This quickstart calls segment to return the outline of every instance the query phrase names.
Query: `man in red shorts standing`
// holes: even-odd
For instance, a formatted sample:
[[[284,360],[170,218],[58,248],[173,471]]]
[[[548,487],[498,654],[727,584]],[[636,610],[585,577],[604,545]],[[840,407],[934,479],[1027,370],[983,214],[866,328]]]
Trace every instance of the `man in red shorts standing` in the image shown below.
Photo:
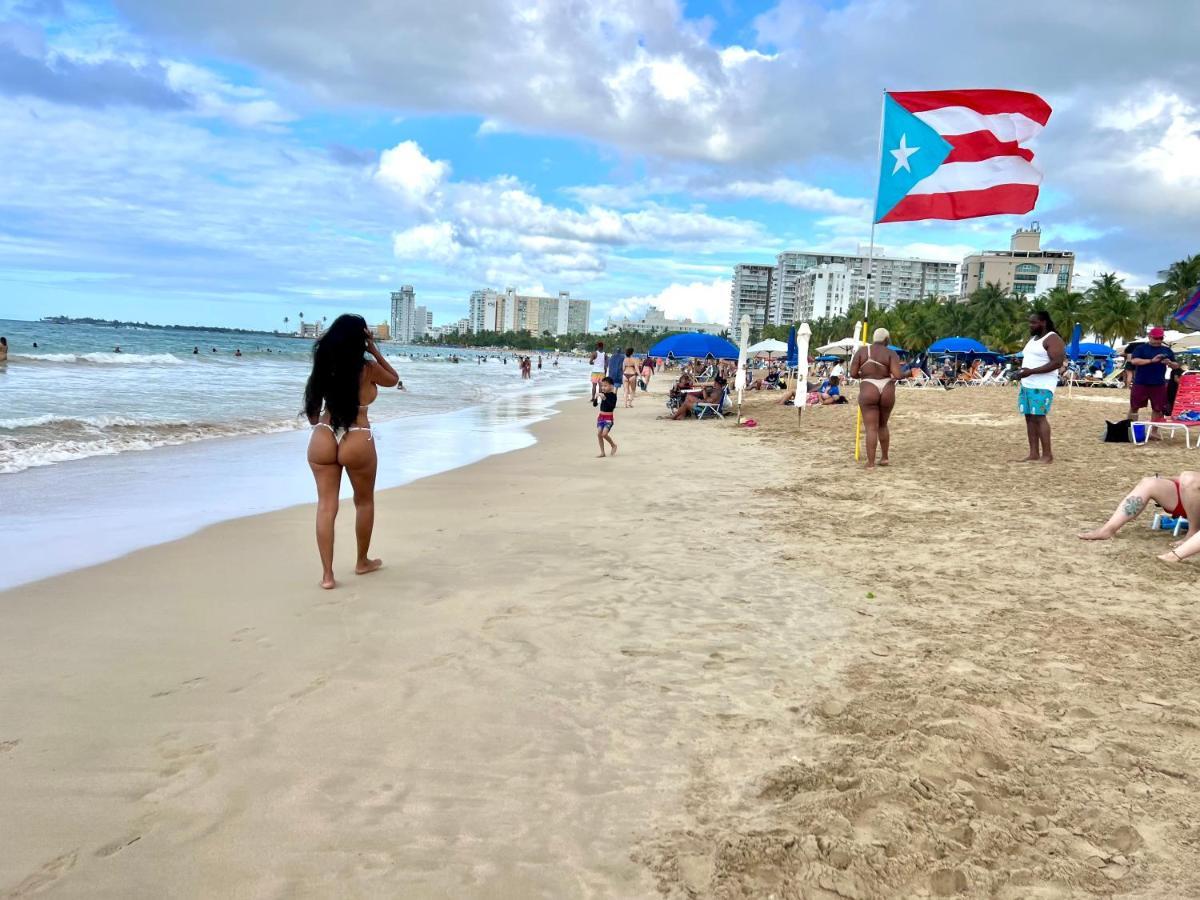
[[[1150,404],[1152,421],[1162,421],[1169,415],[1167,369],[1180,369],[1182,364],[1176,363],[1173,351],[1163,343],[1164,331],[1161,327],[1150,328],[1148,342],[1135,348],[1130,355],[1127,364],[1133,367],[1134,374],[1130,392],[1130,408],[1127,418],[1131,421],[1136,421],[1143,406]]]

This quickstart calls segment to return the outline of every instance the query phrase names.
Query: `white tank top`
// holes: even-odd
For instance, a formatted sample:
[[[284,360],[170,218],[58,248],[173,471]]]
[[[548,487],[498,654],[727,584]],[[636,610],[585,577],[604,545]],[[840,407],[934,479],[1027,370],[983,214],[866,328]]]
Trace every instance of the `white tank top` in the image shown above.
[[[1044,347],[1044,341],[1055,332],[1049,332],[1040,338],[1031,338],[1023,350],[1022,364],[1024,368],[1036,368],[1049,364],[1051,360],[1050,356]],[[1054,391],[1058,382],[1058,371],[1051,371],[1027,376],[1021,380],[1022,386],[1032,389],[1038,389]]]

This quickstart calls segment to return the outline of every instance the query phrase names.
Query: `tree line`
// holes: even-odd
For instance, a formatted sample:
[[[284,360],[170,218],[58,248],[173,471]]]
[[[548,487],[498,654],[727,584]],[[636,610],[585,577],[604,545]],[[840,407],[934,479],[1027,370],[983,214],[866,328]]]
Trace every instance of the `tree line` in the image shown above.
[[[1131,293],[1115,273],[1102,273],[1083,293],[1059,286],[1035,301],[1005,292],[998,284],[986,284],[963,299],[944,300],[931,296],[870,313],[870,328],[887,327],[893,343],[913,351],[923,350],[940,338],[954,336],[975,338],[996,351],[1017,352],[1028,340],[1027,318],[1034,309],[1048,311],[1063,337],[1068,339],[1075,323],[1081,324],[1084,334],[1094,334],[1104,343],[1112,344],[1144,334],[1148,328],[1157,325],[1169,327],[1172,314],[1200,288],[1200,253],[1175,262],[1158,273],[1161,281],[1149,288]],[[863,304],[853,305],[846,315],[811,322],[813,346],[819,346],[850,336],[855,323],[862,320]],[[789,326],[766,326],[757,337],[786,340]]]

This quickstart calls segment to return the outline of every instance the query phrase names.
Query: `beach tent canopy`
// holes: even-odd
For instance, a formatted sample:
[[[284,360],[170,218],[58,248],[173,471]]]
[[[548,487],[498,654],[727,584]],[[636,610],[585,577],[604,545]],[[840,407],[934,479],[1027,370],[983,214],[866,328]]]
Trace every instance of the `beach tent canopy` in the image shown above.
[[[824,355],[816,357],[815,362],[821,362],[840,361],[841,357],[834,355]]]
[[[787,343],[774,339],[765,339],[752,345],[747,348],[747,353],[752,354],[758,353],[779,354],[786,353],[788,349]]]
[[[937,341],[929,347],[928,353],[953,355],[966,354],[989,354],[993,353],[985,345],[973,339],[959,336],[954,336],[941,339]]]
[[[649,356],[662,357],[670,355],[677,357],[702,358],[710,355],[717,359],[736,360],[739,353],[737,346],[725,339],[714,335],[695,333],[671,335],[657,342],[648,352]]]

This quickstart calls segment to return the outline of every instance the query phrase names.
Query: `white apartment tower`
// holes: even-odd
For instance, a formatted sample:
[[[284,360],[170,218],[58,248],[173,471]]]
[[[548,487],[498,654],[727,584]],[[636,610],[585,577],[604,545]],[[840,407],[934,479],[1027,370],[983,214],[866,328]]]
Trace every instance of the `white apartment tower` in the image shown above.
[[[511,287],[502,292],[486,288],[471,293],[469,319],[472,332],[521,332],[559,336],[587,332],[590,318],[590,301],[571,298],[569,292],[563,290],[555,297],[545,297],[520,295]]]
[[[390,327],[392,340],[404,343],[410,342],[414,339],[415,299],[415,292],[412,285],[403,285],[400,290],[391,292],[391,310]]]
[[[849,310],[852,298],[851,282],[853,277],[845,264],[823,264],[805,270],[797,280],[796,303],[798,321],[812,321],[845,315]]]
[[[752,330],[759,331],[771,321],[772,286],[775,268],[768,265],[740,264],[735,267],[731,290],[730,317],[729,327],[731,335],[739,335],[740,320],[744,313],[750,316]]]
[[[872,261],[873,284],[871,291],[872,308],[890,308],[898,303],[917,300],[932,294],[942,298],[956,295],[959,285],[956,263],[923,259],[890,257],[879,254]],[[844,265],[850,274],[851,303],[865,300],[867,282],[865,276],[869,256],[861,251],[854,255],[788,251],[778,255],[772,278],[770,317],[771,324],[789,324],[800,320],[797,302],[797,286],[800,278],[808,269],[823,265]]]

